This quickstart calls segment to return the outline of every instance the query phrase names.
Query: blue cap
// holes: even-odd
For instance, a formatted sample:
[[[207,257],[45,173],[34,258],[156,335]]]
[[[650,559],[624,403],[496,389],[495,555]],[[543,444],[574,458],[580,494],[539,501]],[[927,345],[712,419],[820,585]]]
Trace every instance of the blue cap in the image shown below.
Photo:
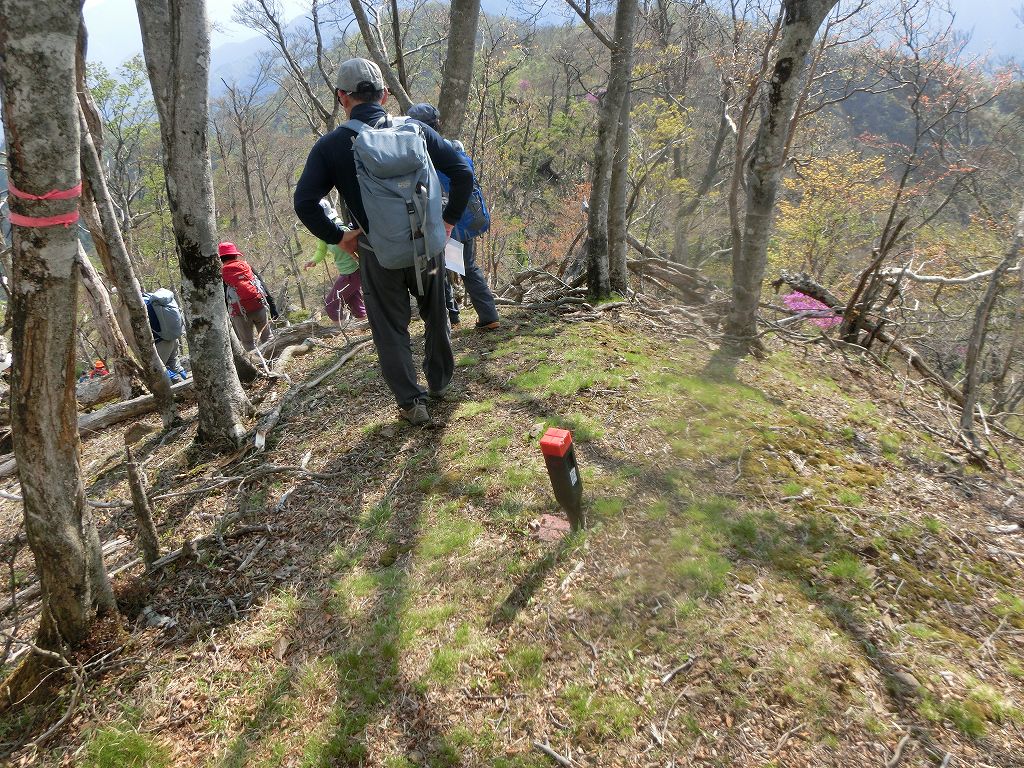
[[[418,103],[411,106],[407,113],[408,117],[415,119],[437,130],[440,115],[437,109],[432,105],[428,103]]]

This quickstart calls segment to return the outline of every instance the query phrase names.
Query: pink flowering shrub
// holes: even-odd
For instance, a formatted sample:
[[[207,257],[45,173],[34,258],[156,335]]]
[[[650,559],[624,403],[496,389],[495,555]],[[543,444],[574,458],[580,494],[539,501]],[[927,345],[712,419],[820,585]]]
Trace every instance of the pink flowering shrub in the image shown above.
[[[782,297],[783,303],[788,309],[794,312],[811,311],[832,311],[825,304],[805,294],[795,291]],[[828,329],[840,324],[842,319],[840,316],[830,316],[828,317],[821,317],[807,318],[810,322],[823,329]]]

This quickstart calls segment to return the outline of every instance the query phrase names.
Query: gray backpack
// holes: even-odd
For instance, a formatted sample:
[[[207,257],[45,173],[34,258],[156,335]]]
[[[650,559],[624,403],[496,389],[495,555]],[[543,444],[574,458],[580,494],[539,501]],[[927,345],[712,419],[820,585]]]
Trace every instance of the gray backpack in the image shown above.
[[[423,295],[421,271],[442,253],[447,240],[442,215],[442,188],[427,151],[426,143],[419,124],[396,117],[390,126],[372,127],[358,120],[350,120],[344,125],[358,134],[353,140],[353,153],[362,200],[369,226],[368,241],[382,267],[398,270],[415,265],[418,292]]]
[[[164,288],[160,288],[152,292],[143,294],[149,317],[151,328],[157,340],[172,341],[181,337],[184,331],[183,319],[173,292]]]

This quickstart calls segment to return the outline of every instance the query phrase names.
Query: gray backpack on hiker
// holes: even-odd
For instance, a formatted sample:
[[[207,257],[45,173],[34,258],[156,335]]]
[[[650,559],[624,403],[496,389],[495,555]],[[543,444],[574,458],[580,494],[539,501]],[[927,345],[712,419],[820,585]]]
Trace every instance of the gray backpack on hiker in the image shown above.
[[[381,266],[390,269],[401,269],[415,265],[418,291],[423,294],[421,271],[442,252],[447,240],[442,215],[442,190],[419,125],[403,118],[393,118],[390,126],[372,127],[358,120],[349,120],[344,126],[358,133],[353,142],[353,153],[362,200],[370,229],[367,238]]]
[[[165,288],[160,288],[143,295],[149,317],[151,328],[157,341],[172,341],[181,337],[184,331],[183,318],[172,291]]]

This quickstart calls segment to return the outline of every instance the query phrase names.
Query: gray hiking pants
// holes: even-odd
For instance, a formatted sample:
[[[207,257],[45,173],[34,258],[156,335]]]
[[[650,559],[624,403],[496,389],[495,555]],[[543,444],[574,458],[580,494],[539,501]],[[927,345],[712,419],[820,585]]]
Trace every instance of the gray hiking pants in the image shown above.
[[[240,315],[230,317],[232,326],[245,351],[252,351],[255,347],[254,327],[260,343],[269,341],[271,337],[270,319],[268,310],[265,305],[258,310],[247,313],[243,308]]]
[[[165,367],[176,371],[181,367],[179,363],[179,340],[175,339],[171,340],[155,339],[155,346],[161,360]]]
[[[444,294],[444,279],[439,256],[422,275],[424,295],[418,295],[415,268],[393,269],[382,268],[373,252],[360,237],[359,260],[366,311],[382,375],[400,407],[409,408],[418,400],[424,399],[427,393],[419,384],[413,361],[409,331],[411,317],[410,294],[416,299],[419,314],[425,325],[425,336],[423,369],[429,390],[438,391],[448,385],[454,374],[454,358],[451,346]]]

